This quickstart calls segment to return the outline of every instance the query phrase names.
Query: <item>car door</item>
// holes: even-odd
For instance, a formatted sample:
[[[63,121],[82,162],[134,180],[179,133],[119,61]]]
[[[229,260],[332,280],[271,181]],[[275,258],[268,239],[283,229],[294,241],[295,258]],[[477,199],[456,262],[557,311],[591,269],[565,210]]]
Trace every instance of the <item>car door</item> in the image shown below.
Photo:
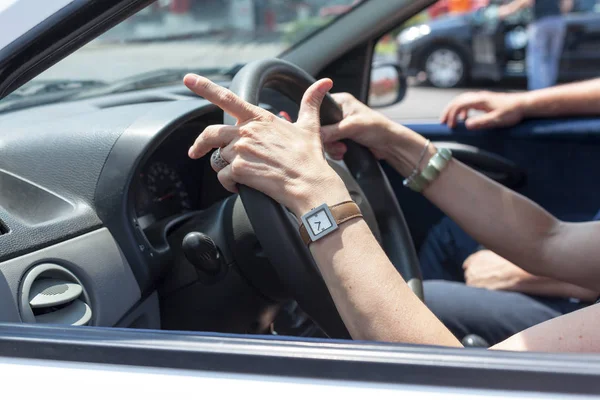
[[[476,19],[473,23],[472,52],[473,54],[473,67],[474,75],[479,75],[486,76],[496,81],[502,79],[504,66],[503,52],[504,47],[503,38],[501,31],[501,25],[496,21],[492,21],[486,20],[484,16],[485,10],[480,10],[475,15],[482,15],[482,19]],[[476,71],[487,71],[480,73]]]
[[[523,76],[525,72],[525,66],[526,28],[530,18],[530,12],[526,10],[509,17],[502,21],[497,18],[497,6],[492,5],[479,10],[473,14],[473,70],[484,71],[478,75],[491,77],[494,81],[498,81],[507,76]]]
[[[589,7],[576,10],[565,17],[567,22],[567,28],[563,53],[561,61],[560,74],[560,78],[564,80],[569,80],[595,77],[600,75],[600,32],[600,10],[596,7]]]
[[[324,340],[307,340],[277,336],[251,336],[134,330],[112,330],[105,328],[71,328],[5,325],[0,324],[0,371],[3,377],[3,390],[20,393],[23,398],[65,399],[102,398],[185,399],[195,392],[199,398],[202,394],[217,393],[222,399],[261,398],[268,395],[290,399],[334,399],[357,398],[434,400],[507,399],[523,400],[556,399],[599,399],[600,357],[593,355],[548,355],[532,353],[492,352],[479,349],[459,349],[395,344]]]

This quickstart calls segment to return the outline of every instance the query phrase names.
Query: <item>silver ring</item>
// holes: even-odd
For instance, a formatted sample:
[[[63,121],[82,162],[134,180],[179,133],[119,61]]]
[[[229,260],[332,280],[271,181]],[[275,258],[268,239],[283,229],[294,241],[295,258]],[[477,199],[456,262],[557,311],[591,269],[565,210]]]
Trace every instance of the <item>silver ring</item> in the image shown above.
[[[212,153],[211,158],[211,163],[213,167],[217,172],[221,170],[230,164],[222,157],[221,152],[221,148],[218,148]]]

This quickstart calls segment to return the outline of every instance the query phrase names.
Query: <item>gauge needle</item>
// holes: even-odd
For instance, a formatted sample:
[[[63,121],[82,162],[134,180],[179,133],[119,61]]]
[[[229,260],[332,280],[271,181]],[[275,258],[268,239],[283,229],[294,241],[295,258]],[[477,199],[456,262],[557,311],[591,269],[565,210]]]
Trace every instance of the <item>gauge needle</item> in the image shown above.
[[[173,192],[169,192],[171,193],[168,193],[159,198],[156,198],[155,201],[157,202],[161,202],[168,199],[173,197],[176,194]]]

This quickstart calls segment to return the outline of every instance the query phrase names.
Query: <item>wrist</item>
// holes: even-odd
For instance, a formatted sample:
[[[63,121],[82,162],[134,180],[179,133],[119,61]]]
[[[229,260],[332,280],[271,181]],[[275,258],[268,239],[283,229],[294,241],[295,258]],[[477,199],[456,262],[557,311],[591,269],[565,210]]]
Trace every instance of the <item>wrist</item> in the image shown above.
[[[518,270],[513,273],[510,280],[511,282],[511,290],[516,291],[525,291],[533,285],[534,285],[540,281],[539,277],[534,276],[519,268]]]
[[[412,134],[406,136],[406,133],[399,135],[400,139],[395,141],[388,148],[388,156],[384,159],[391,165],[404,177],[409,177],[419,162],[427,144],[427,139],[411,131]],[[435,146],[429,145],[423,157],[421,166],[426,165],[429,160],[436,152]]]
[[[534,90],[529,92],[515,94],[513,95],[517,97],[517,107],[520,113],[522,118],[532,117],[536,115],[536,109],[538,102],[536,98],[537,94]]]
[[[342,179],[331,169],[331,174],[326,174],[320,179],[309,183],[299,190],[299,194],[294,196],[290,204],[290,209],[298,219],[312,209],[325,203],[330,206],[346,201],[352,200],[352,199]]]
[[[382,160],[387,161],[395,156],[392,147],[402,142],[406,138],[403,138],[403,130],[407,129],[387,118],[382,116],[383,117],[371,127],[378,137],[377,149],[380,154]]]

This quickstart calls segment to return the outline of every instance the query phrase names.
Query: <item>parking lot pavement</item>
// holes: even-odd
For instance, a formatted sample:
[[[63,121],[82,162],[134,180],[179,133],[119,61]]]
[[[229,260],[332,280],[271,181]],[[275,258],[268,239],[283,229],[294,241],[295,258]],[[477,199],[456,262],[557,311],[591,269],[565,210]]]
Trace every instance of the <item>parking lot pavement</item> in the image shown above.
[[[433,121],[437,121],[446,105],[454,98],[463,92],[483,90],[506,91],[519,91],[523,89],[519,84],[503,82],[491,85],[475,85],[470,87],[457,89],[440,89],[417,84],[411,81],[406,96],[402,102],[394,106],[378,109],[384,114],[396,121],[403,122],[421,121],[426,120]]]
[[[411,85],[407,91],[406,96],[402,102],[393,106],[379,109],[386,115],[394,120],[401,121],[412,121],[438,119],[441,112],[449,101],[467,89],[441,89],[430,87]]]
[[[100,80],[112,82],[140,74],[164,69],[181,68],[192,70],[205,68],[230,67],[236,64],[263,58],[273,57],[283,51],[283,45],[278,43],[252,43],[244,42],[230,43],[226,45],[216,40],[205,39],[176,42],[169,41],[152,43],[91,43],[58,63],[39,76],[43,79],[51,79]]]

